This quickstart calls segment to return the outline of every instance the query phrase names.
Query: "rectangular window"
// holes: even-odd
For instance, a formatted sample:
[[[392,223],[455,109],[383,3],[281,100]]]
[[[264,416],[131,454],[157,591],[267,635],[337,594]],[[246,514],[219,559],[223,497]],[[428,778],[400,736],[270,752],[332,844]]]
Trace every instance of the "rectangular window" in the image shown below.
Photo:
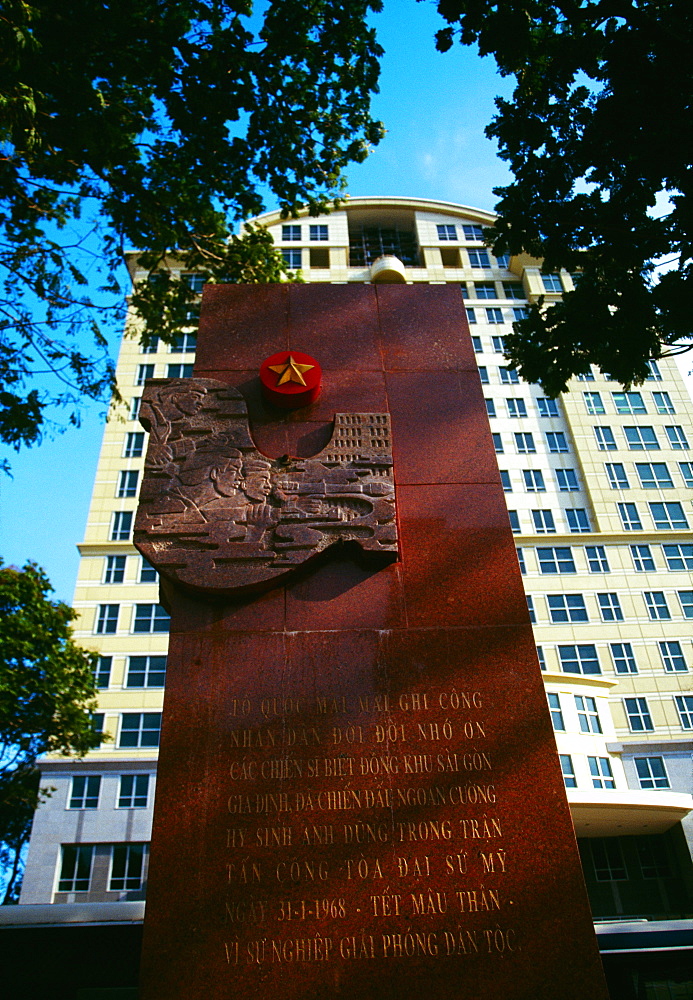
[[[556,624],[569,622],[574,623],[589,621],[584,598],[582,594],[552,594],[547,596],[547,600],[551,621]]]
[[[488,371],[485,366],[479,366],[478,369],[480,380],[482,384],[489,384],[489,380]]]
[[[583,394],[585,404],[587,412],[592,415],[600,415],[605,413],[603,402],[600,393],[596,391],[586,391]]]
[[[500,384],[519,384],[519,377],[518,373],[514,368],[507,367],[499,367]]]
[[[693,571],[693,544],[667,544],[662,546],[667,564],[668,571]]]
[[[586,372],[576,375],[577,380],[581,382],[585,382],[594,381],[595,377],[590,367]]]
[[[685,434],[681,426],[666,426],[665,429],[669,442],[671,448],[675,450],[688,450],[689,445]]]
[[[482,340],[480,336],[474,335],[471,337],[473,349],[475,353],[483,353]]]
[[[597,707],[596,700],[592,697],[575,695],[576,708],[581,732],[589,734],[601,734],[602,730]]]
[[[561,645],[557,646],[562,672],[577,674],[600,674],[601,670],[595,645],[589,644],[578,644],[576,645]]]
[[[170,379],[175,379],[192,378],[194,368],[194,364],[190,363],[177,363],[167,365],[167,377]]]
[[[576,788],[577,784],[571,756],[566,754],[559,754],[559,759],[565,787],[568,788]]]
[[[663,592],[645,591],[643,595],[650,619],[653,620],[668,620],[672,618],[667,604],[666,598]]]
[[[284,262],[289,268],[296,269],[300,269],[302,265],[302,253],[301,249],[284,249],[281,251]]]
[[[465,239],[471,241],[483,241],[483,230],[481,226],[475,225],[464,225],[462,226]]]
[[[494,353],[505,353],[505,339],[501,336],[495,335],[491,337],[492,341],[492,346]]]
[[[688,488],[693,489],[693,463],[689,462],[678,462],[679,468],[685,487]]]
[[[612,395],[614,405],[618,414],[634,415],[645,414],[647,411],[642,396],[640,392],[614,392]]]
[[[436,226],[437,230],[437,234],[440,241],[455,241],[457,238],[456,226],[453,224],[439,224]]]
[[[532,510],[531,512],[533,521],[534,529],[537,534],[551,533],[555,533],[556,529],[553,514],[550,510]]]
[[[99,604],[95,632],[97,634],[115,634],[117,630],[119,611],[119,604]]]
[[[491,267],[488,251],[481,249],[471,249],[467,251],[468,253],[470,266],[475,269]]]
[[[527,415],[526,402],[521,398],[509,398],[506,400],[507,404],[508,414],[510,418],[525,418]]]
[[[623,427],[623,429],[629,450],[659,450],[660,446],[653,427],[651,426],[633,426],[629,425]]]
[[[510,474],[508,470],[500,470],[501,481],[503,488],[504,492],[512,492],[512,486],[511,481]]]
[[[133,511],[121,511],[119,512],[114,512],[110,536],[110,540],[115,541],[128,541],[130,538],[130,534],[132,526],[133,515]]]
[[[526,567],[525,563],[524,550],[520,547],[516,548],[516,552],[518,560],[518,564],[520,568],[522,576],[526,574]]]
[[[569,449],[566,437],[564,433],[559,431],[560,432],[546,432],[546,436],[549,452],[554,453],[567,453]]]
[[[683,510],[682,504],[678,502],[648,502],[650,512],[657,530],[684,530],[688,528],[688,522]]]
[[[559,274],[546,274],[542,276],[542,280],[545,291],[549,293],[560,293],[563,291]]]
[[[112,664],[112,656],[100,656],[97,661],[94,673],[97,688],[101,689],[105,689],[109,687]]]
[[[542,646],[536,646],[537,653],[537,657],[539,662],[540,668],[542,671],[546,671],[546,667],[545,658]]]
[[[138,808],[146,808],[148,804],[149,786],[149,774],[132,774],[130,775],[121,775],[118,802],[117,807],[125,809]]]
[[[599,450],[616,450],[617,445],[611,428],[607,426],[594,426],[594,430],[595,436]]]
[[[170,617],[167,611],[160,604],[136,604],[133,625],[133,633],[168,633],[170,625]]]
[[[74,776],[72,779],[71,790],[68,808],[78,810],[98,808],[101,777],[98,775],[90,775],[88,776]]]
[[[310,224],[309,229],[309,235],[310,241],[328,241],[328,224]]]
[[[540,470],[523,470],[524,485],[527,492],[545,492],[546,490],[543,474]]]
[[[509,510],[508,514],[511,527],[513,533],[519,533],[521,529],[520,528],[519,518],[517,510]]]
[[[610,570],[604,546],[602,545],[585,546],[585,552],[590,573],[608,573]]]
[[[139,472],[138,470],[122,470],[119,474],[118,484],[116,496],[119,498],[131,498],[137,495]]]
[[[693,730],[693,695],[676,695],[674,698],[682,729],[687,730]]]
[[[633,562],[634,568],[636,572],[647,572],[655,570],[655,564],[648,544],[630,545],[630,550]]]
[[[130,688],[163,688],[165,684],[167,656],[157,656],[145,655],[143,656],[130,656],[128,662],[126,686]]]
[[[571,468],[566,469],[556,469],[555,474],[558,487],[560,492],[569,492],[578,491],[579,487],[575,470]]]
[[[529,615],[530,621],[532,624],[536,623],[536,616],[533,601],[533,597],[530,595],[526,595],[526,598]]]
[[[474,297],[483,300],[496,299],[497,295],[494,282],[474,282],[472,285]]]
[[[471,325],[476,325],[477,321],[475,309],[472,307],[467,307],[466,312],[468,323]]]
[[[137,371],[137,375],[135,384],[138,386],[143,386],[147,379],[153,379],[155,368],[154,364],[139,364]]]
[[[286,224],[282,226],[282,241],[287,242],[301,242],[301,225],[297,224]]]
[[[652,757],[634,758],[634,762],[640,786],[643,789],[651,789],[670,788],[670,783],[665,768],[663,757]]]
[[[678,596],[683,615],[687,619],[693,619],[693,590],[686,590],[684,591],[678,591]]]
[[[207,279],[203,274],[193,273],[189,272],[180,274],[181,279],[189,288],[193,292],[197,294],[201,294]]]
[[[537,397],[537,405],[540,416],[550,418],[559,416],[558,405],[557,400],[544,397]]]
[[[617,594],[613,592],[597,593],[597,598],[602,621],[607,622],[623,621],[624,618],[619,599]]]
[[[142,558],[141,560],[139,578],[139,583],[156,583],[158,579],[158,575],[156,570],[146,559]]]
[[[657,412],[664,415],[669,415],[675,413],[675,409],[668,393],[663,391],[652,392],[653,401]]]
[[[161,713],[153,712],[148,713],[123,713],[121,720],[121,727],[118,747],[123,748],[155,748],[159,746],[161,722]]]
[[[646,698],[642,697],[632,697],[630,698],[624,698],[624,706],[629,726],[631,732],[639,732],[654,731],[654,726],[650,714]]]
[[[171,345],[171,353],[195,353],[197,346],[197,334],[192,332],[176,334]]]
[[[636,463],[635,466],[642,488],[673,488],[674,485],[666,463]]]
[[[536,551],[540,573],[549,575],[575,573],[576,568],[570,547],[537,547]]]
[[[104,584],[115,584],[122,583],[124,580],[126,561],[126,556],[107,556],[105,566],[104,576],[103,580]]]
[[[311,269],[329,269],[330,265],[330,260],[329,249],[326,247],[313,247],[309,249],[309,265]],[[442,252],[449,253],[457,253],[457,251],[448,250]]]
[[[615,838],[590,838],[589,842],[595,873],[596,880],[601,882],[610,881],[626,881],[628,877],[621,850],[620,842]]]
[[[646,381],[662,381],[662,376],[660,370],[656,362],[651,360],[646,363],[650,371],[650,375],[647,377]]]
[[[624,531],[642,530],[642,523],[635,503],[618,503],[617,507]]]
[[[570,533],[584,533],[592,531],[586,509],[582,508],[566,508],[565,513]]]
[[[58,892],[85,892],[89,890],[94,849],[94,845],[63,845],[61,849],[61,867],[58,885]]]
[[[513,300],[524,300],[526,297],[522,283],[517,281],[502,282],[503,290],[506,298]]]
[[[159,349],[159,338],[155,336],[148,338],[148,343],[141,345],[141,354],[156,354]]]
[[[499,324],[503,323],[503,313],[501,308],[497,307],[486,307],[486,319],[489,324]]]
[[[489,398],[485,398],[485,404],[488,418],[495,418],[496,416],[495,402]]]
[[[549,692],[547,695],[551,718],[554,731],[565,732],[565,726],[560,704],[560,699],[558,693]]]
[[[133,421],[138,419],[139,415],[139,411],[142,397],[138,396],[131,399],[129,414],[129,419]]]
[[[525,306],[518,307],[516,305],[512,310],[513,314],[513,318],[514,322],[520,322],[525,319],[529,318],[529,308]]]
[[[525,454],[536,453],[536,449],[532,433],[530,432],[515,432],[514,435],[516,449],[519,454]]]
[[[658,645],[663,664],[666,672],[687,672],[687,667],[680,642],[672,640],[666,641],[659,641]]]
[[[501,435],[498,433],[492,433],[492,437],[494,448],[495,453],[500,454],[504,453],[504,450]]]
[[[610,643],[610,650],[616,674],[624,674],[637,673],[637,665],[630,643]]]
[[[130,458],[137,458],[142,456],[144,444],[145,435],[143,431],[126,433],[123,457]]]
[[[627,476],[623,463],[605,463],[605,468],[611,489],[629,489],[630,485]]]
[[[144,870],[144,863],[148,850],[148,845],[140,843],[114,844],[112,848],[111,871],[109,883],[109,891],[137,891],[142,889]]]
[[[609,759],[601,757],[588,756],[588,762],[593,783],[593,787],[598,788],[611,789],[615,788],[615,783]]]

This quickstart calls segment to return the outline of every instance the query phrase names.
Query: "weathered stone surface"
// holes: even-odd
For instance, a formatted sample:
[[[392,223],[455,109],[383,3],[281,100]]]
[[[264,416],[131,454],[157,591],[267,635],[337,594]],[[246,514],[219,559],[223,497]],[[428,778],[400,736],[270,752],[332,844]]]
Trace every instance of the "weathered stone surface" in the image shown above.
[[[398,555],[389,413],[337,413],[332,438],[323,450],[308,460],[289,457],[269,459],[256,449],[249,432],[246,404],[240,392],[212,379],[152,380],[145,389],[139,413],[150,437],[134,537],[137,547],[165,578],[190,590],[228,595],[268,587],[336,543],[353,542],[367,555],[389,562]]]

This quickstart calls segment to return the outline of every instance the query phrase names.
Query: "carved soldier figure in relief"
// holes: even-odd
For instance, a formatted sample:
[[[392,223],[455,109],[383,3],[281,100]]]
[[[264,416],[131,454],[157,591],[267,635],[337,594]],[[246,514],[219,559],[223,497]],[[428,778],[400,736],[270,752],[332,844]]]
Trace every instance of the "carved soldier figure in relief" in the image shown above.
[[[245,402],[238,390],[210,379],[152,380],[144,391],[140,420],[151,435],[134,535],[138,549],[165,577],[191,591],[231,594],[267,588],[335,543],[354,542],[369,555],[386,562],[398,556],[389,414],[336,414],[333,436],[327,447],[313,458],[270,460],[256,449],[250,435]]]

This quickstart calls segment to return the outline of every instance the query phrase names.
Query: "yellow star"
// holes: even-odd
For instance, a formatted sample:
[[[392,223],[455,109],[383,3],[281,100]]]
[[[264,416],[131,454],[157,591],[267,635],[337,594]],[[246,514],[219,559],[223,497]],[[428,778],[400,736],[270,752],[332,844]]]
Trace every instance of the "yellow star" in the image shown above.
[[[280,375],[277,385],[279,386],[288,382],[293,382],[306,386],[303,373],[315,367],[311,365],[300,364],[294,361],[293,357],[289,355],[288,359],[285,363],[278,365],[268,366],[270,370]]]

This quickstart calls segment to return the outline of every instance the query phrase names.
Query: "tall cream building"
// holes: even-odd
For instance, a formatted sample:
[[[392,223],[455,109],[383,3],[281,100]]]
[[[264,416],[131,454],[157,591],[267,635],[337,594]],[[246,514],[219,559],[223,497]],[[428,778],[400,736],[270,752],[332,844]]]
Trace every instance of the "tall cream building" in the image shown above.
[[[602,949],[615,976],[649,975],[652,989],[637,996],[676,998],[692,995],[677,964],[690,937],[693,827],[687,817],[691,808],[693,731],[693,405],[673,361],[653,362],[647,383],[630,391],[596,373],[580,378],[558,401],[546,398],[539,386],[523,383],[504,358],[504,335],[537,297],[551,302],[573,287],[569,273],[543,274],[530,258],[495,259],[483,242],[483,227],[493,222],[490,213],[448,203],[404,198],[353,198],[331,216],[283,221],[276,212],[261,217],[290,264],[310,282],[396,281],[457,284],[470,324],[541,663],[563,771]],[[75,600],[78,642],[100,653],[98,679],[104,743],[85,760],[48,759],[43,762],[44,781],[56,789],[35,818],[21,898],[49,924],[63,918],[40,904],[63,903],[67,920],[80,903],[83,920],[141,920],[166,664],[168,616],[158,603],[156,574],[132,547],[131,535],[147,440],[136,416],[145,379],[191,375],[195,352],[195,327],[172,347],[160,343],[143,352],[136,336],[125,335],[118,363],[118,381],[125,400],[106,425],[81,556]],[[147,277],[133,265],[133,280]]]

